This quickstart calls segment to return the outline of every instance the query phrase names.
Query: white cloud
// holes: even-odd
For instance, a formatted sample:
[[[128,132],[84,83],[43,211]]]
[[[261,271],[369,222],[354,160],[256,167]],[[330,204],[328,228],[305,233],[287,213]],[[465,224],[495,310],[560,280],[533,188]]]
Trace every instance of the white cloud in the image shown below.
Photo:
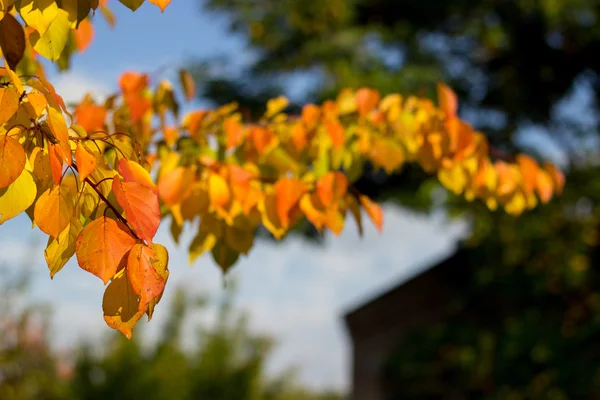
[[[57,93],[62,96],[63,99],[67,104],[81,101],[87,93],[91,93],[95,100],[102,101],[109,95],[116,90],[116,82],[104,82],[94,77],[82,72],[69,71],[49,77],[51,82],[55,88]]]

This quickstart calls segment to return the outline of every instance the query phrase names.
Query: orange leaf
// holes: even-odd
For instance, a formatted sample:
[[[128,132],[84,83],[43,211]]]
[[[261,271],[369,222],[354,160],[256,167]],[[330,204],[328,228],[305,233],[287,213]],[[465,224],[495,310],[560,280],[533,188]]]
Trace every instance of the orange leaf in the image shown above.
[[[148,76],[144,74],[140,74],[136,72],[126,72],[121,75],[119,83],[122,92],[126,95],[134,93],[138,93],[147,87],[148,83]]]
[[[62,151],[58,145],[50,144],[49,147],[49,157],[51,170],[53,179],[56,185],[60,184],[62,176],[62,168],[63,164],[62,157]]]
[[[35,119],[39,118],[43,113],[48,103],[46,97],[41,93],[28,93],[26,97],[27,98],[27,102],[31,107]]]
[[[383,213],[381,207],[366,196],[360,194],[359,200],[364,209],[366,210],[367,214],[370,218],[381,234],[383,224]]]
[[[320,117],[321,111],[319,107],[313,104],[308,104],[303,107],[302,112],[302,120],[305,125],[310,128],[317,124]]]
[[[379,92],[373,89],[367,88],[362,88],[357,91],[355,95],[358,111],[360,116],[364,116],[368,114],[372,110],[376,107],[379,102],[380,98]]]
[[[243,126],[237,119],[230,117],[225,120],[223,126],[226,136],[226,142],[227,150],[237,146],[243,142],[244,136],[244,130]]]
[[[565,183],[565,178],[562,172],[556,168],[553,164],[545,163],[543,168],[548,172],[551,177],[554,184],[556,194],[561,194],[563,191]]]
[[[85,148],[81,143],[77,143],[75,154],[76,161],[79,174],[79,178],[82,183],[87,176],[95,170],[97,163],[96,157],[85,149]]]
[[[118,202],[126,213],[128,222],[129,222],[138,236],[142,239],[151,242],[159,226],[161,216],[157,193],[153,190],[137,182],[122,182],[117,176],[113,180],[112,189]]]
[[[101,279],[106,285],[111,278],[116,274],[120,264],[127,252],[136,244],[136,240],[128,233],[123,230],[115,220],[102,216],[87,225],[77,239],[76,244],[76,254],[79,266],[83,269],[93,274]]]
[[[165,141],[169,146],[173,146],[177,141],[179,138],[179,131],[177,128],[172,126],[169,126],[164,128],[163,132],[163,136],[165,140]]]
[[[458,106],[458,102],[457,97],[453,90],[446,85],[442,83],[438,83],[437,88],[439,105],[441,110],[445,113],[448,118],[452,118],[457,116]]]
[[[71,149],[69,143],[69,138],[68,129],[63,114],[54,108],[50,107],[48,112],[47,121],[50,129],[59,143],[58,147],[56,147],[58,156],[70,166],[72,162],[72,158]]]
[[[539,169],[537,177],[536,186],[537,191],[539,195],[541,201],[545,204],[549,202],[552,197],[553,191],[553,183],[552,178],[549,173],[542,169]]]
[[[0,88],[0,125],[5,123],[16,113],[19,106],[19,94],[14,88],[10,87]]]
[[[307,190],[306,184],[300,180],[291,178],[284,178],[277,181],[274,186],[276,197],[276,209],[277,215],[283,227],[288,228],[290,221],[290,211],[296,206],[303,195]]]
[[[335,148],[338,148],[344,145],[345,139],[345,134],[344,129],[341,123],[336,119],[326,122],[326,127]]]
[[[93,39],[94,35],[94,28],[88,17],[80,22],[78,28],[74,31],[76,47],[81,54],[87,49]]]
[[[528,156],[523,154],[516,155],[516,159],[521,171],[523,183],[523,189],[525,193],[529,195],[533,193],[537,183],[539,167],[536,161],[532,158]]]
[[[179,78],[187,100],[190,101],[194,99],[196,94],[196,87],[195,82],[191,74],[187,70],[181,69],[179,72]],[[171,1],[168,0],[167,4]]]
[[[26,154],[21,144],[16,140],[8,136],[8,134],[0,135],[0,189],[6,188],[18,178],[23,170],[26,162]]]
[[[248,134],[252,139],[254,146],[257,150],[259,154],[262,154],[271,142],[273,139],[273,133],[269,130],[265,128],[261,127],[252,127]]]
[[[155,251],[151,247],[141,244],[135,244],[129,253],[127,261],[127,274],[133,290],[140,297],[140,301],[138,305],[138,311],[142,311],[151,301],[159,296],[163,293],[165,285],[165,279],[158,273],[153,264],[157,258]]]
[[[160,197],[166,205],[171,206],[182,202],[190,191],[194,176],[194,171],[188,168],[181,167],[177,167],[161,177],[158,183],[158,190]]]
[[[151,177],[148,171],[138,163],[124,158],[121,158],[118,163],[117,168],[119,174],[123,177],[125,182],[136,182],[150,189],[156,193],[158,193],[158,190]]]
[[[348,185],[348,181],[345,175],[340,172],[328,172],[319,179],[316,186],[316,192],[322,204],[326,207],[330,207],[343,198],[347,191]]]
[[[151,3],[157,5],[161,10],[161,12],[164,12],[165,8],[170,4],[171,0],[149,0],[150,2]]]
[[[62,185],[58,185],[51,189],[46,190],[39,198],[35,204],[34,213],[34,219],[41,231],[55,238],[68,226],[73,214],[73,198],[68,188]]]
[[[307,146],[308,142],[306,129],[304,125],[300,122],[296,122],[293,126],[291,131],[292,137],[292,141],[298,150],[303,150]]]
[[[105,108],[102,106],[90,103],[91,102],[83,102],[77,106],[75,110],[75,116],[77,123],[83,127],[88,133],[103,129],[107,113]]]

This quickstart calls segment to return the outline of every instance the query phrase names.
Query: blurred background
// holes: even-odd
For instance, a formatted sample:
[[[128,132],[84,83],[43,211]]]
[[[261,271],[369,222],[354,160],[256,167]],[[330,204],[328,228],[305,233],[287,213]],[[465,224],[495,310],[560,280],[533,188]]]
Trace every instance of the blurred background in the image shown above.
[[[486,133],[495,149],[510,152],[523,151],[558,164],[568,177],[564,195],[516,219],[448,194],[416,167],[390,177],[367,169],[356,186],[385,205],[384,234],[368,229],[361,240],[350,223],[340,238],[320,237],[304,226],[280,244],[265,237],[230,273],[225,290],[218,268],[205,257],[189,268],[184,244],[178,249],[163,226],[156,240],[171,249],[170,282],[151,324],[140,324],[130,342],[108,331],[101,314],[102,285],[71,262],[50,282],[43,258],[44,241],[29,229],[27,217],[13,219],[0,229],[0,259],[3,265],[0,316],[0,399],[172,398],[185,399],[600,399],[600,249],[600,187],[598,119],[600,56],[600,1],[592,0],[318,0],[205,0],[173,1],[164,14],[148,3],[134,13],[112,0],[118,24],[112,30],[99,19],[95,41],[85,54],[74,58],[68,72],[49,75],[67,101],[77,101],[89,90],[99,98],[115,90],[119,74],[131,69],[151,73],[184,65],[194,72],[200,96],[190,107],[211,107],[237,100],[249,118],[259,114],[267,99],[283,93],[297,106],[333,97],[343,87],[371,86],[384,93],[399,92],[433,97],[436,81],[443,80],[459,93],[461,116]]]

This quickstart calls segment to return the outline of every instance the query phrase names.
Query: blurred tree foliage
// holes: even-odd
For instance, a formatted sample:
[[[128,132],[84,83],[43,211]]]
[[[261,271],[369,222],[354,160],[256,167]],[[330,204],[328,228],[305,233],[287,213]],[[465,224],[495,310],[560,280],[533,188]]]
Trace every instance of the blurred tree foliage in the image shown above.
[[[49,345],[48,312],[41,304],[27,304],[24,299],[29,283],[29,274],[24,265],[18,265],[20,272],[15,273],[5,266],[0,266],[2,279],[0,286],[0,400],[56,400],[63,399],[66,394],[65,370],[65,364],[60,363],[51,350]]]
[[[233,308],[233,291],[228,292],[228,296],[220,303],[214,323],[200,323],[190,346],[184,346],[182,340],[184,336],[183,325],[189,313],[207,311],[207,299],[194,299],[181,290],[174,296],[170,317],[157,341],[149,344],[138,334],[128,341],[121,333],[107,337],[107,346],[93,348],[83,344],[71,355],[60,355],[52,350],[47,321],[37,317],[49,316],[47,310],[39,304],[27,304],[28,274],[18,274],[7,280],[8,273],[3,273],[3,283],[0,300],[0,400],[91,400],[95,399],[202,400],[340,400],[342,396],[333,392],[318,393],[306,389],[297,383],[292,369],[274,378],[266,376],[266,363],[274,344],[270,337],[250,333],[246,316]]]
[[[296,101],[320,101],[344,87],[372,86],[384,93],[396,92],[432,95],[436,80],[444,80],[458,92],[463,116],[488,134],[493,147],[510,152],[525,149],[541,157],[551,146],[560,150],[568,177],[564,195],[518,219],[486,210],[481,204],[467,204],[461,199],[448,195],[443,207],[452,215],[463,215],[472,221],[473,234],[467,242],[469,262],[462,266],[467,278],[456,288],[458,308],[451,318],[438,326],[422,329],[402,342],[385,367],[387,399],[600,399],[600,274],[600,171],[598,167],[598,100],[600,96],[600,0],[417,0],[336,0],[308,1],[205,0],[205,9],[223,13],[231,19],[230,30],[246,37],[253,59],[238,75],[220,75],[211,60],[197,66],[198,76],[205,81],[203,95],[220,103],[236,98],[250,115],[272,93],[285,92],[299,75],[309,81],[307,92]],[[392,177],[368,170],[356,186],[381,201],[390,201],[421,211],[431,210],[433,183],[417,186],[423,171],[412,168]],[[540,128],[536,137],[521,132],[530,127]]]
[[[597,155],[598,142],[590,150],[590,125],[570,112],[559,112],[559,106],[572,97],[575,90],[585,86],[595,112],[595,102],[600,94],[600,59],[596,56],[600,50],[600,0],[341,0],[306,1],[302,0],[200,0],[202,12],[213,12],[224,15],[230,23],[230,32],[245,38],[248,54],[192,62],[200,88],[200,95],[221,105],[236,100],[249,116],[258,114],[268,98],[292,91],[295,95],[292,113],[303,103],[321,101],[335,95],[341,88],[367,86],[376,88],[383,93],[400,92],[404,94],[434,95],[436,81],[443,80],[459,93],[462,114],[477,128],[485,131],[494,147],[506,151],[528,150],[541,137],[546,144],[565,153],[567,164],[592,151]],[[428,212],[435,203],[431,190],[436,186],[419,168],[410,167],[391,177],[367,169],[356,186],[366,194],[382,201],[393,201],[420,212]],[[542,128],[536,137],[514,135],[526,127]],[[242,65],[240,70],[232,70],[231,65]],[[304,233],[315,234],[309,229],[301,229]]]
[[[341,398],[336,393],[314,394],[295,385],[291,371],[275,378],[266,378],[265,365],[273,345],[271,338],[248,332],[246,316],[233,309],[231,292],[219,306],[216,321],[210,329],[202,324],[192,347],[182,345],[183,324],[190,311],[206,311],[206,299],[193,299],[180,290],[175,295],[170,316],[157,342],[148,349],[143,347],[138,334],[129,341],[121,335],[112,335],[105,354],[95,355],[93,351],[84,348],[78,358],[71,383],[73,398],[82,400],[105,399],[151,399],[188,400],[196,399],[227,400],[336,400]]]

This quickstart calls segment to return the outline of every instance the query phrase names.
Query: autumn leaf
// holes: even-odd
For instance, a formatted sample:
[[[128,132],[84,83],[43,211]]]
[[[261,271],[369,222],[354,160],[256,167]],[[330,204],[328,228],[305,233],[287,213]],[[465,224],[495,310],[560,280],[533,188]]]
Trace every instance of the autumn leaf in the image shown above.
[[[322,204],[326,207],[330,207],[341,200],[346,194],[348,186],[348,181],[345,175],[340,172],[329,172],[323,176],[317,181],[316,190],[318,196]]]
[[[78,263],[81,268],[100,278],[105,285],[116,273],[123,258],[126,254],[137,242],[133,237],[120,226],[115,220],[103,216],[94,220],[88,224],[77,238],[76,243],[76,251]]]
[[[211,206],[212,205],[215,207],[220,207],[226,205],[230,201],[231,195],[228,185],[224,178],[217,174],[212,173],[208,179],[208,192]]]
[[[137,244],[130,250],[127,262],[127,274],[133,290],[136,295],[140,296],[140,301],[138,305],[138,310],[141,311],[145,309],[152,300],[161,295],[164,290],[165,284],[165,280],[152,264],[157,262],[157,256],[155,252],[151,247],[141,244]]]
[[[55,17],[44,31],[37,30],[31,33],[29,37],[31,44],[37,53],[54,62],[58,60],[67,42],[70,32],[70,24],[68,12],[61,9],[57,9]],[[46,26],[40,23],[38,26],[42,28]],[[44,24],[46,23],[48,19],[44,19]],[[52,4],[56,4],[53,0]]]
[[[456,117],[458,109],[458,101],[455,93],[449,87],[442,83],[438,83],[437,89],[438,93],[438,100],[440,105],[440,109],[444,112],[447,117],[451,118]]]
[[[79,174],[79,178],[82,183],[95,169],[97,164],[96,157],[85,148],[83,144],[78,143],[76,148],[75,155],[77,165]]]
[[[186,98],[189,102],[194,99],[196,95],[196,87],[194,79],[188,71],[184,69],[179,69],[179,80],[184,92]],[[162,3],[166,3],[165,6],[169,4],[171,0],[156,0],[157,2],[155,4],[162,2]],[[164,7],[161,7],[161,11],[164,11]]]
[[[55,238],[68,226],[73,214],[74,203],[72,195],[67,187],[63,185],[59,185],[51,189],[46,190],[39,198],[35,204],[34,213],[34,218],[40,230],[49,235]]]
[[[194,176],[194,171],[188,168],[178,167],[171,171],[170,171],[161,177],[158,183],[158,189],[161,199],[169,206],[181,203],[190,191]]]
[[[104,293],[102,305],[105,321],[109,327],[116,329],[129,339],[131,338],[133,328],[147,310],[138,311],[139,298],[135,293],[132,288],[125,269],[121,269],[113,278]]]
[[[276,210],[279,220],[284,228],[288,227],[290,223],[290,218],[289,214],[293,207],[297,205],[300,199],[307,190],[308,189],[305,183],[299,180],[291,178],[284,178],[275,183],[274,187],[276,198]]]
[[[26,46],[25,36],[23,28],[16,18],[9,13],[5,13],[0,19],[0,46],[3,55],[11,70],[15,69],[23,57]]]
[[[76,249],[76,241],[83,228],[81,221],[77,218],[73,218],[70,223],[60,234],[57,238],[49,237],[47,246],[44,252],[44,256],[50,271],[50,277],[53,278],[55,274],[61,270],[64,266],[72,257],[75,253]]]
[[[22,0],[20,3],[19,12],[26,24],[36,30],[41,36],[45,33],[53,21],[57,18],[59,10],[57,3],[53,0]]]
[[[368,114],[371,110],[375,109],[380,100],[380,96],[379,92],[373,89],[367,88],[360,88],[356,93],[356,102],[359,115],[364,116]]]
[[[122,182],[118,177],[114,177],[112,185],[112,189],[118,202],[126,213],[128,222],[129,222],[138,236],[142,239],[151,242],[159,226],[161,216],[157,193],[153,190],[137,182]]]
[[[33,203],[37,194],[37,188],[32,173],[24,168],[19,177],[8,187],[0,190],[0,224],[1,224],[8,220],[13,218],[29,208]]]
[[[94,35],[94,28],[88,17],[80,22],[78,28],[74,31],[76,47],[81,54],[88,48],[93,39]]]
[[[19,93],[12,87],[0,87],[0,125],[4,124],[16,113],[19,106]]]
[[[25,166],[26,160],[26,154],[21,144],[16,140],[6,134],[0,136],[0,189],[8,187],[11,184],[20,176]]]
[[[121,158],[117,165],[117,169],[119,173],[123,177],[125,182],[136,182],[150,189],[156,193],[158,190],[151,177],[148,171],[138,163],[134,161]]]
[[[80,125],[84,128],[86,132],[91,133],[102,129],[106,119],[107,112],[105,107],[87,102],[81,102],[75,109],[74,115],[77,122]]]
[[[360,203],[367,213],[371,220],[379,231],[381,233],[383,226],[383,213],[381,207],[366,196],[362,195],[359,198]]]

